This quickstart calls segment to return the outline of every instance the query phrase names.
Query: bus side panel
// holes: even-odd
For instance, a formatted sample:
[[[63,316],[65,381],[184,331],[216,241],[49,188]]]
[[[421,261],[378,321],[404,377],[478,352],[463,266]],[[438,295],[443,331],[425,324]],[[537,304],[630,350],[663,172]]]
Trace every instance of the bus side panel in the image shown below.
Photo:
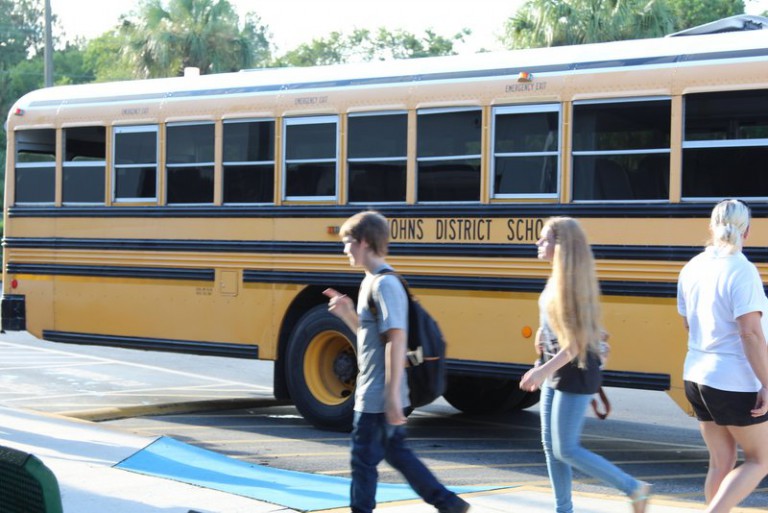
[[[273,351],[267,349],[272,345],[261,341],[271,341],[272,305],[270,288],[243,289],[235,295],[225,294],[211,281],[140,279],[70,276],[60,276],[56,278],[55,323],[49,323],[44,328],[65,332],[202,342],[259,345],[261,357],[269,358]]]
[[[448,357],[452,359],[517,364],[532,364],[535,359],[534,336],[539,324],[537,299],[539,293],[520,293],[477,291],[452,291],[418,289],[413,291],[429,311],[436,317],[448,341]],[[670,395],[682,408],[688,409],[683,393],[682,372],[687,346],[687,335],[677,311],[674,298],[636,297],[604,295],[601,299],[603,324],[610,336],[611,351],[606,369],[610,371],[646,374],[668,375],[671,383]]]

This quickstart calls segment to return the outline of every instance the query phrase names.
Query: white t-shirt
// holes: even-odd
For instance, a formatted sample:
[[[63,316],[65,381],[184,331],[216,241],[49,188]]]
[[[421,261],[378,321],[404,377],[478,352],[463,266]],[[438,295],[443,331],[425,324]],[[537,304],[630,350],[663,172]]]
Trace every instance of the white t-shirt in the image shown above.
[[[679,275],[677,295],[678,312],[687,319],[689,327],[688,347],[683,376],[685,380],[727,391],[742,392],[756,392],[762,387],[745,356],[736,318],[751,312],[761,312],[764,324],[768,315],[768,303],[759,274],[755,266],[740,252],[728,254],[713,247],[709,247],[686,264]]]

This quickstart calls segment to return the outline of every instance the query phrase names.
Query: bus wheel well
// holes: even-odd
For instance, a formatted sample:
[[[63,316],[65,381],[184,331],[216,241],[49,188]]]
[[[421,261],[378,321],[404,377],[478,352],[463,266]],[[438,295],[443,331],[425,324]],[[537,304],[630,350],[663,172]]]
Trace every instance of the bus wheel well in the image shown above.
[[[476,414],[493,414],[525,409],[537,403],[539,399],[539,392],[526,392],[519,389],[519,380],[498,379],[475,376],[454,375],[449,377],[447,389],[444,394],[444,399],[455,408],[465,413]]]
[[[327,304],[328,298],[321,293],[327,288],[331,287],[356,300],[358,291],[357,287],[341,286],[335,286],[330,282],[328,286],[308,286],[298,294],[291,304],[283,317],[283,321],[280,327],[278,353],[274,368],[273,390],[276,399],[290,399],[290,394],[287,387],[285,367],[286,363],[286,351],[291,335],[299,320],[310,310],[320,304]]]

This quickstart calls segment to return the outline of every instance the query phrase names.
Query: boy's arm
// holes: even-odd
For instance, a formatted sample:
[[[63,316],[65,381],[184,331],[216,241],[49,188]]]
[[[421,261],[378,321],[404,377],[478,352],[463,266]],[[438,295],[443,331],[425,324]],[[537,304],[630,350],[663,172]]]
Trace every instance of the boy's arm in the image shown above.
[[[359,319],[352,300],[346,295],[339,292],[332,288],[328,288],[322,292],[329,298],[329,312],[342,320],[352,331],[356,333],[359,326]]]
[[[385,376],[385,394],[386,416],[388,424],[393,425],[402,425],[406,423],[406,419],[403,412],[403,408],[400,395],[401,385],[405,373],[404,369],[406,354],[406,332],[401,329],[391,329],[383,333],[386,341],[385,354],[386,373]]]

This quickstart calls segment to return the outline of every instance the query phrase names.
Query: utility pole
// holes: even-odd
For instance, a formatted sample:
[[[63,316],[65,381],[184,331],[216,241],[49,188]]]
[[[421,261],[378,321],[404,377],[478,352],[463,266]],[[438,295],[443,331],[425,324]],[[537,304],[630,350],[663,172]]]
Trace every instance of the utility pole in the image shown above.
[[[52,33],[52,19],[51,4],[50,0],[45,0],[45,37],[44,60],[44,83],[45,87],[49,87],[53,86],[53,56]]]

